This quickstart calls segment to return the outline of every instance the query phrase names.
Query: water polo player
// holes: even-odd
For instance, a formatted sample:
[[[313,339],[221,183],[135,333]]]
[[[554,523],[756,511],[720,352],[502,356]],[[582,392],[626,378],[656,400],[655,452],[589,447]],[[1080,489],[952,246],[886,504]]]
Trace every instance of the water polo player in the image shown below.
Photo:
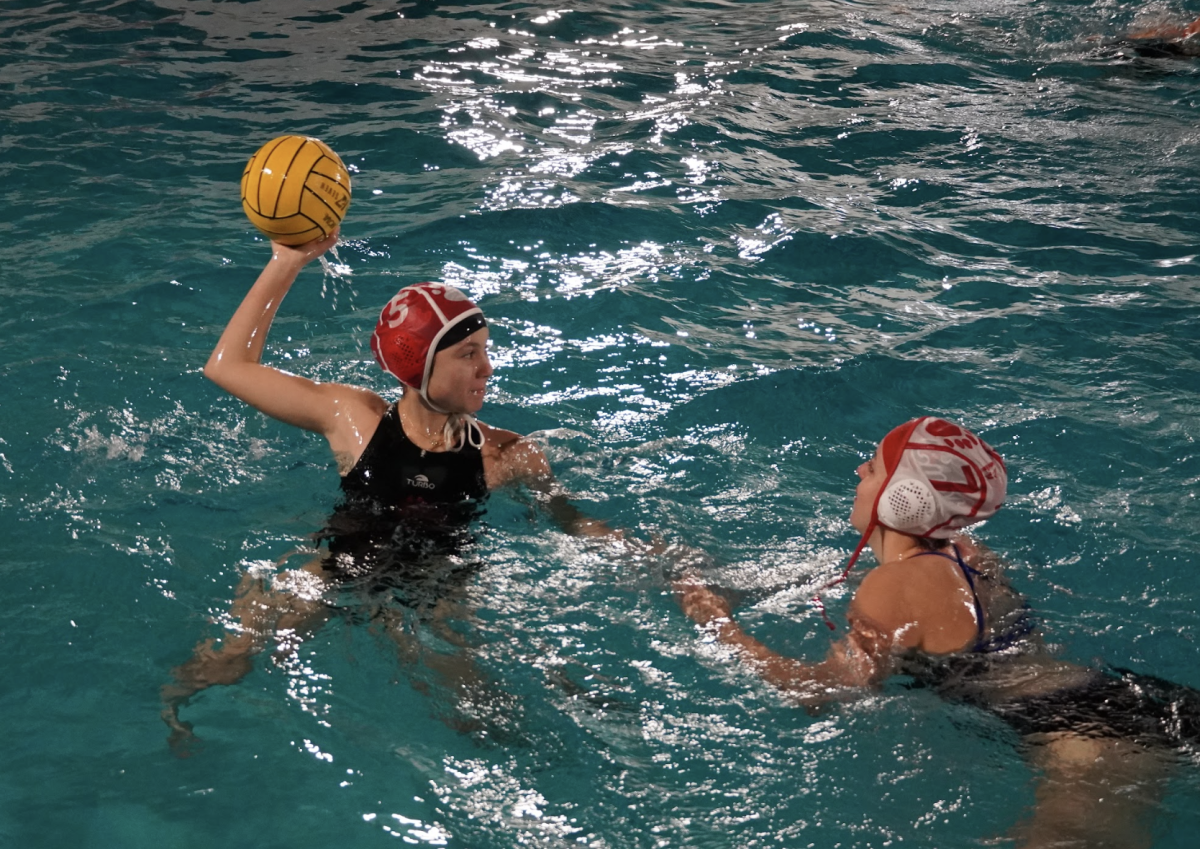
[[[543,451],[532,441],[513,432],[491,427],[477,420],[493,370],[487,352],[489,329],[481,310],[460,291],[448,285],[424,283],[404,288],[383,307],[370,344],[380,366],[404,385],[403,395],[393,404],[367,388],[311,380],[261,363],[266,338],[279,306],[303,267],[337,243],[337,233],[295,248],[272,242],[272,257],[228,323],[205,368],[205,375],[224,389],[272,418],[324,435],[337,462],[343,496],[322,536],[329,551],[300,570],[282,573],[269,587],[262,577],[244,576],[230,612],[237,625],[224,635],[218,648],[212,639],[198,645],[191,660],[174,670],[176,681],[163,687],[164,716],[176,743],[190,737],[190,727],[178,719],[178,708],[208,685],[234,683],[250,670],[251,657],[273,638],[283,650],[330,615],[334,593],[350,586],[395,598],[408,606],[432,608],[470,577],[471,567],[454,556],[468,536],[467,525],[490,490],[521,480],[545,496],[552,513],[569,533],[607,534],[604,524],[586,519],[552,489],[553,479]],[[376,616],[395,616],[395,610],[378,609]]]
[[[1118,38],[1108,39],[1098,36],[1090,37],[1088,41],[1100,41],[1105,49],[1129,50],[1144,58],[1190,59],[1200,57],[1200,17],[1188,23],[1162,23],[1137,30],[1133,30]]]
[[[861,465],[850,522],[862,535],[842,579],[867,546],[879,564],[864,576],[848,608],[849,633],[833,644],[824,662],[807,663],[780,655],[745,632],[732,618],[728,601],[690,575],[675,583],[682,607],[691,618],[741,655],[761,677],[805,705],[852,697],[898,673],[917,685],[934,688],[946,698],[982,707],[1007,721],[1019,733],[1025,753],[1041,772],[1033,815],[1016,830],[1021,846],[1148,846],[1144,813],[1156,804],[1171,751],[1200,744],[1200,693],[1158,679],[1109,668],[1089,668],[1057,660],[1044,647],[1024,601],[1003,578],[998,558],[962,534],[961,530],[994,514],[1004,501],[1008,474],[999,455],[969,430],[939,418],[924,417],[903,424],[886,435],[871,459]]]
[[[512,432],[491,428],[476,421],[492,371],[486,349],[488,328],[480,310],[453,287],[427,284],[403,290],[383,309],[371,345],[381,365],[409,388],[394,406],[369,389],[333,383],[320,383],[261,363],[262,352],[275,314],[303,266],[336,244],[336,235],[295,248],[272,243],[273,256],[231,319],[205,367],[205,375],[227,391],[273,418],[325,436],[347,485],[402,499],[444,500],[456,498],[460,493],[428,488],[414,476],[400,484],[378,482],[395,458],[380,456],[384,446],[369,446],[378,431],[382,440],[402,439],[427,460],[428,470],[437,465],[429,454],[468,456],[475,471],[454,474],[481,474],[485,487],[494,488],[515,479],[536,479],[550,473],[543,454],[536,445]],[[454,481],[446,485],[478,496],[482,491],[476,483],[468,485]]]

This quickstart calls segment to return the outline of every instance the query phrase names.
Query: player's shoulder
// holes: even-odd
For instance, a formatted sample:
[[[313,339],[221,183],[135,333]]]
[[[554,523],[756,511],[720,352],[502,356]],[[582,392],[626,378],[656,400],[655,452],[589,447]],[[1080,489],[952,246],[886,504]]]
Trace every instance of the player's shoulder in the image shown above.
[[[491,446],[495,449],[501,451],[509,450],[515,445],[528,438],[518,433],[510,430],[491,426],[481,421],[477,421],[485,440],[485,444]]]
[[[535,486],[550,475],[549,465],[541,446],[535,439],[509,430],[493,427],[480,422],[480,427],[485,439],[483,451],[485,462],[489,468],[489,486],[496,486],[516,481],[524,481]]]
[[[348,384],[330,382],[317,384],[315,389],[331,402],[348,405],[352,408],[382,415],[387,410],[391,403],[373,390]]]

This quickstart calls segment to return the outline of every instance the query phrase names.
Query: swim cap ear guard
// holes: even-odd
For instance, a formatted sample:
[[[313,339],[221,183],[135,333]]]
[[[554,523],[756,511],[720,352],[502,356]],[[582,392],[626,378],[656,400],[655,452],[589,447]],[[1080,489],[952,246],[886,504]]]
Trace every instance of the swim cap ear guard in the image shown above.
[[[447,413],[433,403],[427,393],[435,356],[438,350],[461,341],[468,335],[487,325],[480,308],[470,301],[462,291],[449,285],[433,283],[422,283],[403,288],[384,306],[371,339],[371,348],[379,365],[403,384],[416,390],[430,407],[438,412]]]
[[[911,527],[920,527],[930,522],[936,513],[935,494],[924,481],[910,478],[891,482],[881,495],[876,510],[879,523],[885,526],[899,530]]]
[[[1006,495],[1007,473],[1002,459],[989,445],[965,428],[940,418],[921,416],[894,429],[880,442],[879,455],[888,474],[873,504],[870,521],[841,576],[823,587],[827,588],[843,581],[855,564],[877,525],[916,537],[950,540],[960,529],[993,516],[1003,503]]]

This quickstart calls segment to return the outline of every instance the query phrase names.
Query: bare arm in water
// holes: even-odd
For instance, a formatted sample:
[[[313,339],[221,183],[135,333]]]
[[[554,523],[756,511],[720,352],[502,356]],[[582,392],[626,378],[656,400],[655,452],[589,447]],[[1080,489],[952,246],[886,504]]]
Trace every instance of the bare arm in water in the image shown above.
[[[853,692],[878,684],[890,674],[890,656],[892,641],[887,633],[862,616],[852,616],[852,628],[845,637],[833,643],[823,661],[806,662],[780,654],[749,634],[733,619],[729,602],[715,591],[694,577],[685,576],[674,583],[683,612],[723,644],[736,650],[740,658],[762,678],[799,704],[814,706],[847,697]]]
[[[1065,846],[1146,847],[1152,844],[1153,816],[1170,774],[1169,755],[1118,737],[1088,736],[1067,730],[1025,736],[1022,751],[1038,773],[1034,806],[1008,835],[1020,849],[1048,849]],[[852,697],[883,682],[891,672],[896,652],[938,641],[955,630],[920,626],[911,614],[917,612],[899,583],[869,581],[882,567],[867,576],[851,604],[849,633],[832,645],[824,661],[806,662],[779,654],[749,634],[732,617],[729,603],[712,589],[686,577],[675,585],[684,612],[723,644],[735,650],[740,659],[761,678],[801,705],[812,706]],[[1034,675],[1064,684],[1078,681],[1082,668],[1043,656],[1019,661],[1023,681]]]

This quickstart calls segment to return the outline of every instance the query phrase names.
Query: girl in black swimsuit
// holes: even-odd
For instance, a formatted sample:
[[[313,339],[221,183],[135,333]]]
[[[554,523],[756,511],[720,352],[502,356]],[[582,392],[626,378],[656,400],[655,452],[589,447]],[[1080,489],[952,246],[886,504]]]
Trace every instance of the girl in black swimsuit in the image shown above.
[[[545,494],[551,511],[568,532],[591,535],[609,533],[603,523],[587,520],[557,494],[546,458],[536,443],[513,432],[491,427],[477,420],[492,370],[487,351],[489,329],[480,309],[454,287],[428,282],[404,288],[383,307],[370,343],[378,363],[404,386],[403,396],[392,404],[370,389],[339,384],[323,384],[261,363],[265,342],[277,310],[303,267],[337,243],[338,233],[296,248],[272,242],[272,257],[229,321],[205,368],[205,375],[230,393],[276,419],[324,435],[342,474],[343,499],[322,535],[330,554],[268,582],[251,574],[244,577],[230,611],[236,626],[220,638],[199,642],[190,660],[173,670],[174,681],[162,687],[163,716],[175,746],[191,740],[190,726],[178,718],[179,707],[209,685],[235,683],[251,668],[251,657],[274,639],[278,652],[294,653],[298,640],[329,617],[329,585],[404,588],[402,602],[423,607],[436,605],[445,587],[460,586],[470,570],[454,569],[446,582],[443,568],[469,539],[468,527],[490,489],[521,481]]]

